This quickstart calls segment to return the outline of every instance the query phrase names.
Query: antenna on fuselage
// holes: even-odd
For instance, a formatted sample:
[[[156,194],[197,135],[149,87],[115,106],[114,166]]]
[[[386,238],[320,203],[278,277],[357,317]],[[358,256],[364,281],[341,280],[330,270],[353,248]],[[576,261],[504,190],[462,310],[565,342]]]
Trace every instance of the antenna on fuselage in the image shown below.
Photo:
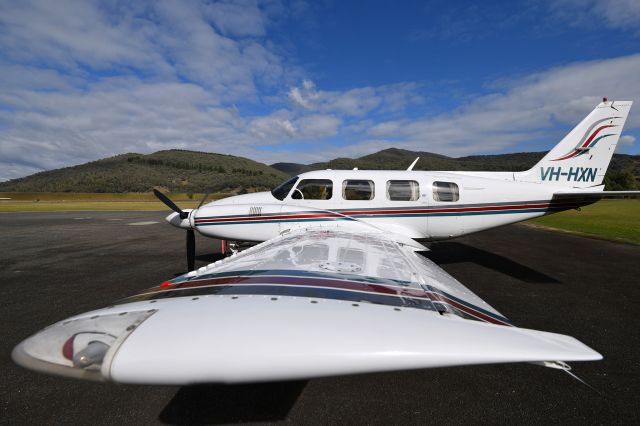
[[[420,157],[417,157],[413,162],[407,169],[407,171],[412,171],[414,167],[418,161]]]

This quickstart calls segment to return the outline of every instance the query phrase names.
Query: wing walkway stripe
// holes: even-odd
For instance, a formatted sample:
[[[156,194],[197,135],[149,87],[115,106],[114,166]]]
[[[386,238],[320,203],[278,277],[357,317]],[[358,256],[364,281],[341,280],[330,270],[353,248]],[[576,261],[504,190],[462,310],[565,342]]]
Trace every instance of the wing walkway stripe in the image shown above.
[[[381,295],[403,299],[420,299],[447,304],[467,314],[484,321],[496,324],[511,325],[507,319],[438,290],[432,288],[428,291],[416,288],[389,287],[385,285],[327,278],[315,277],[255,275],[246,276],[239,275],[233,276],[210,278],[192,281],[185,281],[176,283],[168,287],[156,287],[130,298],[135,299],[159,298],[176,296],[177,297],[191,295],[190,289],[199,289],[212,288],[220,286],[230,287],[241,286],[286,286],[312,288],[320,288],[352,292],[377,296]]]

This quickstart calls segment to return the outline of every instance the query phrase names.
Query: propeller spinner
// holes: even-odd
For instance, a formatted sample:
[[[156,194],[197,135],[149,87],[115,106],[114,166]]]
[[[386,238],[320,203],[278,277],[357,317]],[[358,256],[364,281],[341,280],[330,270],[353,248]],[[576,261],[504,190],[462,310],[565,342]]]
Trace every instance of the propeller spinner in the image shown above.
[[[195,233],[193,229],[190,225],[187,225],[185,219],[189,219],[189,213],[196,210],[185,211],[181,209],[171,200],[164,194],[155,188],[153,192],[155,196],[172,210],[176,213],[167,216],[167,221],[168,221],[176,226],[186,229],[186,241],[187,263],[187,268],[189,272],[195,269]],[[206,198],[208,194],[207,194],[198,207],[200,207]]]

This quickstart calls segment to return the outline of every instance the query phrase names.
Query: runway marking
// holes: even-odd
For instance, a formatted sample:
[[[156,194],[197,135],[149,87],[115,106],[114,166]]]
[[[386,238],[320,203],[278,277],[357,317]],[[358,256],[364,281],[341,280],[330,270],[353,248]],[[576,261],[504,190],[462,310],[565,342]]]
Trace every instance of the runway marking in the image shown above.
[[[128,225],[137,226],[143,226],[155,224],[160,223],[156,221],[141,221],[143,222],[138,222],[128,223]]]

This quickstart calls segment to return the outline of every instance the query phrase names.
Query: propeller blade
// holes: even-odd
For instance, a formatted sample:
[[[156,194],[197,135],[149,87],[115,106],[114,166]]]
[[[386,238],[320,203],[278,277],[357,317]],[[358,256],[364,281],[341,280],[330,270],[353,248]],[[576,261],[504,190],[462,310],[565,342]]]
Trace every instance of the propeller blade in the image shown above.
[[[194,230],[190,229],[185,232],[187,232],[186,244],[187,254],[187,260],[188,272],[195,270],[195,235]]]
[[[199,204],[197,208],[198,209],[202,206],[208,197],[210,193],[211,192],[206,192],[204,196]]]
[[[155,196],[172,210],[177,213],[179,214],[181,219],[185,219],[188,217],[188,213],[182,210],[172,201],[165,195],[157,189],[153,189],[153,192]]]

